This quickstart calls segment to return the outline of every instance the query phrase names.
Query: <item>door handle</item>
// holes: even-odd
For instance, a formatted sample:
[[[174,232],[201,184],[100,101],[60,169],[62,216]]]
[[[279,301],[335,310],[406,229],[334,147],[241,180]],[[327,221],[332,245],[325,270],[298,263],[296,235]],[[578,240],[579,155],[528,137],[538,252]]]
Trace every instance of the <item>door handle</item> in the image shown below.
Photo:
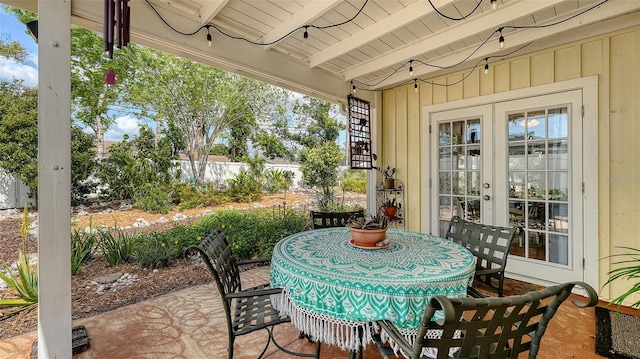
[[[484,195],[483,198],[485,201],[488,201],[492,198],[488,195]]]

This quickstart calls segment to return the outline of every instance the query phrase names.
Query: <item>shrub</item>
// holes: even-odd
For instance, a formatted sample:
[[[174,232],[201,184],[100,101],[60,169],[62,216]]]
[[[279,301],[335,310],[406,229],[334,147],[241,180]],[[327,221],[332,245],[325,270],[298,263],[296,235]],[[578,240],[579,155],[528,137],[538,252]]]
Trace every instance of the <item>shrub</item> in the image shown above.
[[[227,237],[235,256],[239,259],[246,259],[270,256],[274,245],[283,238],[291,234],[303,231],[307,226],[309,219],[308,212],[291,210],[275,211],[264,209],[247,212],[241,212],[233,210],[219,211],[205,220],[210,223],[209,230],[214,227],[220,227]]]
[[[138,192],[134,196],[133,206],[146,212],[155,213],[160,213],[164,214],[169,213],[171,201],[171,192],[168,185],[160,185],[151,183],[147,183],[142,186]]]
[[[214,186],[205,184],[205,185],[200,186],[189,184],[179,183],[174,186],[174,203],[179,204],[179,209],[182,210],[190,208],[197,208],[203,206],[209,206],[227,203],[230,202],[230,198],[224,192],[214,188]]]
[[[126,263],[130,261],[133,248],[133,239],[136,235],[132,233],[127,233],[118,229],[114,231],[102,231],[98,232],[99,241],[98,245],[108,265],[112,266],[123,263]]]
[[[261,186],[259,181],[254,178],[249,171],[242,169],[234,178],[228,180],[229,186],[229,195],[232,200],[239,202],[250,202],[262,198]]]
[[[150,233],[141,235],[135,238],[133,247],[132,256],[133,260],[138,263],[141,267],[145,267],[151,269],[161,268],[169,265],[172,259],[174,259],[179,251],[177,246],[179,241],[175,240],[174,242],[168,241],[160,233]]]
[[[342,181],[342,185],[345,191],[360,193],[366,193],[366,187],[367,183],[366,176],[366,172],[361,170],[354,170],[348,169],[344,174],[341,180]]]
[[[97,238],[95,233],[86,233],[76,229],[71,236],[71,271],[72,275],[75,275],[80,266],[93,258],[93,253],[96,246]]]
[[[273,194],[287,191],[290,187],[292,182],[293,176],[293,172],[279,169],[270,169],[265,172],[265,179],[264,188],[269,194]]]

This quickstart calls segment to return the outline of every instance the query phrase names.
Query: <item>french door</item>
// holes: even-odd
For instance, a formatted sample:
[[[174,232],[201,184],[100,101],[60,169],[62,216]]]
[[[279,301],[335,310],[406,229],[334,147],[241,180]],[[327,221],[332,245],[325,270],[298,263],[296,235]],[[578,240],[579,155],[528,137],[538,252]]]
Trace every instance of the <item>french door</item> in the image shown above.
[[[430,119],[431,185],[432,233],[445,234],[450,217],[457,215],[471,221],[519,228],[511,248],[507,272],[512,276],[542,282],[560,282],[583,279],[583,251],[584,247],[582,186],[583,180],[582,135],[582,94],[579,90],[432,113]]]

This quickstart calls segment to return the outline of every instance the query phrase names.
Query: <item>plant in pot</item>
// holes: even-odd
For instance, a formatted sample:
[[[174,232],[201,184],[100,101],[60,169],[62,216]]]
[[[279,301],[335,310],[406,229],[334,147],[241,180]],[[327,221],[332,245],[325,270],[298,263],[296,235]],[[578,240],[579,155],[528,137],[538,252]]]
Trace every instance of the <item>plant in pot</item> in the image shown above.
[[[396,171],[396,168],[391,166],[387,165],[385,169],[379,166],[373,166],[373,168],[380,172],[383,176],[384,180],[384,188],[389,189],[394,189],[395,187],[395,181],[394,177],[393,177]],[[372,156],[373,160],[377,160],[377,156],[376,154],[372,154]]]
[[[384,213],[384,216],[388,218],[388,219],[392,219],[395,218],[397,213],[398,207],[396,204],[396,198],[387,198],[383,203],[381,208]]]
[[[389,243],[384,243],[385,238],[388,227],[388,218],[381,213],[376,215],[369,215],[368,218],[357,218],[353,215],[348,221],[347,226],[351,234],[352,240],[356,246],[374,248],[384,246]]]

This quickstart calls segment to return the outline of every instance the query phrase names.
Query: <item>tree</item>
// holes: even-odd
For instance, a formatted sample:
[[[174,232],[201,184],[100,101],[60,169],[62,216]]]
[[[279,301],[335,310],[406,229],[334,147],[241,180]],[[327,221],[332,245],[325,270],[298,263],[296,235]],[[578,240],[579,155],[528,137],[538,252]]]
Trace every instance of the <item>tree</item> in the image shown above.
[[[115,53],[113,61],[104,57],[104,43],[102,38],[90,30],[72,26],[71,45],[72,102],[74,117],[86,126],[92,129],[95,135],[97,154],[98,159],[104,158],[104,135],[115,119],[114,115],[109,114],[110,107],[121,102],[120,96],[124,91],[127,82],[122,79],[127,79],[131,64],[128,53],[136,50],[134,44],[124,51]],[[114,70],[118,81],[113,85],[105,84],[105,74],[110,70]]]
[[[322,145],[317,147],[304,149],[302,150],[305,160],[300,169],[303,175],[303,179],[306,185],[320,187],[319,206],[321,210],[330,210],[333,203],[334,194],[333,189],[337,184],[338,176],[337,168],[344,160],[344,156],[340,148],[336,143],[330,142],[326,142]]]
[[[189,160],[192,174],[198,184],[203,183],[208,156],[215,144],[222,139],[234,139],[228,144],[231,156],[245,155],[247,151],[244,145],[249,134],[257,125],[277,112],[285,92],[267,84],[233,74],[205,65],[145,48],[141,48],[133,61],[137,65],[135,80],[129,83],[130,100],[142,109],[143,113],[155,119],[164,119],[174,127],[175,133],[179,134],[184,151]]]
[[[290,134],[290,139],[304,148],[313,148],[322,146],[327,142],[335,142],[339,137],[340,132],[347,127],[337,119],[330,116],[332,104],[322,100],[305,96],[302,101],[297,100],[292,110],[296,116],[297,128]]]
[[[25,87],[22,82],[17,80],[12,82],[0,81],[0,166],[24,183],[30,190],[29,196],[37,200],[38,152],[38,114],[37,110],[38,102],[37,88]],[[93,140],[78,127],[71,124],[71,133],[71,175],[72,183],[71,187],[72,199],[76,201],[81,201],[84,195],[91,192],[93,186],[87,180],[92,173],[95,163],[93,159],[95,155],[92,150]]]

